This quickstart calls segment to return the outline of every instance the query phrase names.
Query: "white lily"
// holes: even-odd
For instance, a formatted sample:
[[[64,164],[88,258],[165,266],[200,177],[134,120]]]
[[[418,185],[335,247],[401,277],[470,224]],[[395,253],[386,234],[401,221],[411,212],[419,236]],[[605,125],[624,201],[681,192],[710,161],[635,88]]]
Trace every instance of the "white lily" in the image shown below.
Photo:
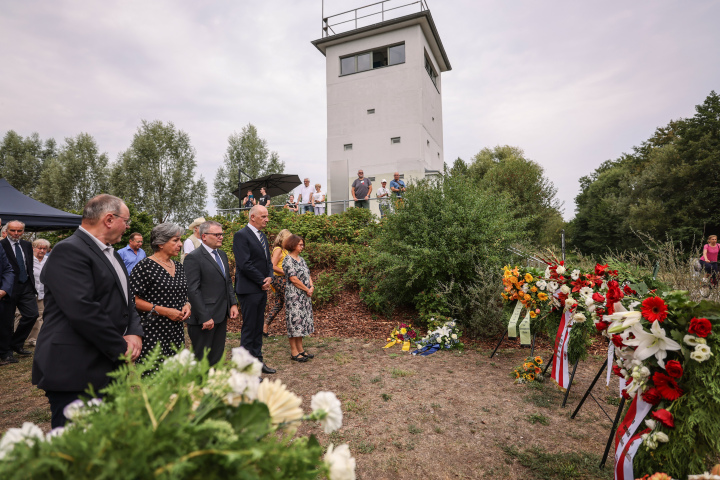
[[[682,349],[680,344],[667,337],[664,329],[660,326],[660,322],[652,322],[650,333],[644,330],[641,324],[637,323],[633,324],[631,330],[635,338],[623,341],[626,345],[635,346],[634,359],[640,362],[654,355],[656,358],[659,366],[664,369],[665,367],[664,360],[667,355],[667,351],[674,351]]]
[[[611,315],[608,317],[613,321],[607,331],[612,334],[622,332],[635,325],[639,324],[643,313],[634,311],[626,311],[624,312],[618,312]]]

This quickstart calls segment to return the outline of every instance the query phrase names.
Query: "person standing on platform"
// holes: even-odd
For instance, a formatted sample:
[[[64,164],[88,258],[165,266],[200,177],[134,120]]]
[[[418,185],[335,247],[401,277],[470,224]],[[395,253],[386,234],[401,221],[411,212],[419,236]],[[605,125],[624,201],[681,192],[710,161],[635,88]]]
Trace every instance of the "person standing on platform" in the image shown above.
[[[233,289],[227,255],[220,248],[224,239],[221,223],[209,221],[200,225],[199,231],[203,245],[187,256],[184,265],[188,283],[188,296],[191,306],[191,315],[187,322],[188,331],[196,358],[200,361],[207,350],[209,365],[217,364],[223,358],[227,327],[227,318],[235,319],[239,316],[236,298]]]
[[[268,207],[270,204],[271,197],[267,194],[265,187],[261,187],[260,190],[261,195],[258,199],[257,204],[263,206]]]
[[[389,197],[390,193],[386,187],[387,186],[387,182],[384,178],[381,183],[381,186],[376,193],[378,199],[380,212],[382,218],[388,213],[390,205],[389,204]]]
[[[401,180],[399,172],[394,172],[394,179],[390,183],[390,189],[396,199],[401,199],[406,191],[406,186],[403,180]]]
[[[34,326],[36,321],[39,316],[33,266],[33,251],[31,242],[21,239],[26,225],[18,220],[12,220],[7,223],[8,231],[8,236],[0,242],[16,276],[9,300],[5,306],[2,319],[0,319],[0,358],[14,363],[13,351],[21,356],[28,356],[33,353],[24,349],[24,343]],[[13,333],[14,317],[16,308],[20,311],[21,317],[16,328]]]
[[[352,183],[351,190],[353,198],[355,202],[355,207],[369,209],[369,199],[372,192],[372,185],[369,179],[364,177],[364,173],[363,170],[358,170],[358,178]]]
[[[123,260],[129,275],[131,273],[135,265],[146,257],[145,251],[141,248],[143,244],[143,238],[141,234],[137,232],[135,232],[130,235],[128,243],[126,247],[119,250],[118,253]]]
[[[32,383],[45,391],[52,411],[51,427],[65,425],[63,408],[83,394],[90,384],[97,393],[112,380],[107,374],[116,369],[121,363],[121,355],[128,355],[133,362],[141,353],[143,332],[130,289],[127,272],[121,259],[111,246],[119,241],[130,225],[129,210],[121,199],[103,193],[92,199],[84,206],[81,225],[73,235],[57,244],[42,271],[40,280],[45,285],[44,310],[44,323],[38,338],[32,370]]]
[[[263,361],[262,348],[264,317],[265,308],[267,303],[267,293],[271,285],[273,271],[267,237],[262,231],[268,223],[268,210],[262,206],[254,206],[249,213],[249,221],[247,226],[235,233],[233,241],[233,251],[236,262],[236,274],[235,288],[241,308],[243,322],[241,329],[241,345],[260,361],[263,362],[262,373],[273,374],[276,370],[267,366]]]
[[[11,295],[14,282],[14,272],[12,267],[3,248],[0,248],[0,322],[4,321],[4,311],[9,303],[9,296]],[[17,360],[11,354],[4,357],[0,356],[0,365],[5,365],[11,363],[17,363]]]
[[[312,204],[312,200],[314,192],[314,189],[310,186],[310,182],[309,178],[305,178],[303,184],[300,188],[298,197],[299,213],[303,214],[307,212],[313,212],[314,208]]]
[[[189,225],[188,229],[194,231],[185,241],[183,245],[183,253],[181,257],[181,263],[184,262],[184,257],[190,253],[201,245],[201,242],[199,232],[199,226],[206,221],[204,217],[198,217]]]

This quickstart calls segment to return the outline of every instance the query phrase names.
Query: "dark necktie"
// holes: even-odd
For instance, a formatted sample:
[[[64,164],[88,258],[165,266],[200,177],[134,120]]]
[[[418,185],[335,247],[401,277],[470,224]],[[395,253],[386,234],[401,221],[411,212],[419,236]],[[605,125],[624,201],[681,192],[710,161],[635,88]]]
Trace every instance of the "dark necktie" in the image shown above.
[[[217,250],[213,250],[213,254],[217,263],[219,266],[224,276],[225,273],[223,265],[221,259]]]
[[[20,246],[19,242],[14,243],[14,249],[16,258],[19,268],[19,274],[18,279],[20,283],[25,283],[28,279],[27,271],[22,252]]]
[[[267,244],[265,240],[264,236],[260,231],[259,233],[259,238],[266,256],[267,258],[268,253],[268,249]]]

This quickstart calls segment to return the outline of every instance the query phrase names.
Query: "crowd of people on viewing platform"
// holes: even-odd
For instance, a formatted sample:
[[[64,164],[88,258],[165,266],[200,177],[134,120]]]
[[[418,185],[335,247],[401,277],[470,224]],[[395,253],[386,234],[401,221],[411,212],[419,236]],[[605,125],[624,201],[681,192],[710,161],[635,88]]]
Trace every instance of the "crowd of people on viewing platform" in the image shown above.
[[[302,339],[314,332],[312,301],[314,287],[308,266],[300,255],[305,246],[304,239],[283,229],[271,244],[264,231],[268,221],[268,209],[259,203],[250,208],[247,226],[236,232],[223,232],[221,223],[198,218],[187,227],[193,232],[182,244],[186,229],[174,223],[157,224],[150,233],[151,256],[145,255],[141,233],[130,233],[128,245],[116,251],[113,247],[131,226],[129,209],[120,198],[105,194],[92,198],[83,209],[81,226],[69,237],[57,243],[49,255],[50,242],[40,238],[31,243],[23,239],[25,225],[17,220],[7,221],[7,236],[0,243],[0,366],[18,362],[18,356],[33,356],[32,383],[45,392],[50,405],[52,428],[66,424],[63,408],[81,396],[91,386],[97,395],[110,381],[108,374],[125,361],[145,363],[155,348],[161,352],[158,363],[185,347],[185,324],[195,357],[217,364],[224,356],[228,319],[237,319],[242,314],[241,345],[262,363],[263,374],[274,374],[275,370],[263,362],[262,345],[269,325],[284,308],[291,360],[305,363],[315,356],[304,349]],[[221,248],[226,235],[233,235],[232,248],[235,259],[234,275],[226,254]],[[317,202],[325,200],[320,185],[316,185]],[[148,364],[147,376],[159,368],[160,364]],[[272,292],[273,303],[266,316],[268,294]]]

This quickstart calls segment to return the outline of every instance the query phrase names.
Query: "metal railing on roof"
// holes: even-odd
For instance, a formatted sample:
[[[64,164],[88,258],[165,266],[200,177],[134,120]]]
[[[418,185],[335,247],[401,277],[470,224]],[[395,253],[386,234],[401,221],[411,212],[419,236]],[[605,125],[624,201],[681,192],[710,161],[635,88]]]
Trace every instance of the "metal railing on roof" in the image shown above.
[[[429,10],[426,0],[419,0],[391,7],[385,4],[393,2],[393,0],[384,0],[361,7],[325,17],[324,12],[324,2],[323,6],[322,31],[322,38],[351,30],[350,28],[335,32],[335,27],[352,23],[355,26],[351,29],[357,29],[359,26],[357,21],[374,17],[376,21],[369,21],[362,26],[370,25],[383,22],[387,19],[395,18],[391,12],[407,7],[418,5],[418,11],[422,11]],[[373,6],[376,11],[379,7],[379,11],[368,12]],[[342,20],[335,23],[330,23],[334,20]]]
[[[328,201],[322,202],[326,208],[323,214],[330,215],[327,206],[335,204],[343,204],[345,211],[352,206],[354,206],[354,200],[349,199],[345,200]],[[217,209],[217,214],[226,216],[228,215],[237,214],[244,211],[248,211],[253,207],[244,207],[242,208]],[[274,205],[267,205],[268,208],[280,209],[285,208],[285,204],[278,204]],[[367,200],[374,203],[380,200],[376,197],[372,197]],[[388,199],[388,203],[392,201],[391,199]],[[310,205],[308,204],[299,204],[302,205]]]

